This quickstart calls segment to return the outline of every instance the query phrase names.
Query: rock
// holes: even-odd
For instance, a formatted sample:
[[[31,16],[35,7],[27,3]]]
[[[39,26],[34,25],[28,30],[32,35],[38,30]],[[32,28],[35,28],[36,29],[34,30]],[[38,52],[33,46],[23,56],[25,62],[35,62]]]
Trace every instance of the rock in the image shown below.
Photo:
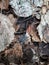
[[[44,5],[46,5],[49,10],[49,0],[44,0]]]
[[[46,40],[43,35],[47,33],[44,33],[46,28],[49,27],[49,17],[48,19],[49,13],[49,9],[47,12],[47,7],[45,6],[43,6],[42,9],[41,21],[37,28],[39,36],[41,40],[41,41],[47,42],[49,40],[46,41]],[[46,32],[48,33],[48,29]],[[46,14],[45,15],[45,13],[46,13]]]
[[[37,7],[42,7],[44,1],[42,0],[38,1],[40,0],[34,0],[34,5]]]
[[[10,0],[1,0],[0,3],[0,8],[4,9],[8,9],[9,1]]]
[[[9,14],[8,17],[10,20],[12,24],[16,23],[16,18],[14,18],[13,14]]]
[[[49,43],[49,27],[47,26],[43,33],[45,34],[43,34],[44,36],[44,40]]]
[[[27,17],[33,14],[32,13],[33,8],[32,10],[33,6],[32,7],[31,2],[33,4],[32,0],[31,1],[29,0],[30,1],[26,0],[28,1],[24,0],[20,0],[22,1],[16,0],[11,0],[9,4],[10,4],[14,11],[17,16],[23,17]]]
[[[9,18],[6,16],[0,13],[0,52],[4,50],[8,45],[9,47],[9,43],[10,45],[13,39],[14,41],[14,34],[15,30],[12,23],[11,23]],[[1,16],[2,16],[2,17],[1,18]]]

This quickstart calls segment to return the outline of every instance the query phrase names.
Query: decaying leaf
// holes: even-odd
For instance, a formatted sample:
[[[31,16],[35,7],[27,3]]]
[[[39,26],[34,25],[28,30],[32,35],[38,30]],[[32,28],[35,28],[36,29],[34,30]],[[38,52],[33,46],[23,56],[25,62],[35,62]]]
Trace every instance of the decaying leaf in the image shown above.
[[[40,40],[37,35],[33,30],[32,33],[32,40],[38,42],[40,42]]]
[[[23,55],[22,49],[22,45],[18,43],[19,44],[15,44],[13,48],[13,52],[16,56],[17,57],[22,57]]]

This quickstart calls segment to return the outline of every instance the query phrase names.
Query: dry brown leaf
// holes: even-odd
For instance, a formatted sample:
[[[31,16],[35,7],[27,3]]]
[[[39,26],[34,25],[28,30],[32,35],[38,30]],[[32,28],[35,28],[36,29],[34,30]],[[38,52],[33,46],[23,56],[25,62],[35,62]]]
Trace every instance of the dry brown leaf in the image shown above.
[[[40,40],[37,34],[37,31],[34,29],[36,29],[33,25],[31,32],[30,33],[32,37],[32,39],[33,41],[40,42]]]

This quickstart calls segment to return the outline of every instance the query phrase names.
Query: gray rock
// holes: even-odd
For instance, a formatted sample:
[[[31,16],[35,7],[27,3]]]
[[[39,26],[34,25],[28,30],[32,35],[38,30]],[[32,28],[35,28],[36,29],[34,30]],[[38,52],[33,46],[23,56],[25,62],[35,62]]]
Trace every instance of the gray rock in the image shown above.
[[[14,39],[14,35],[15,29],[14,30],[13,26],[8,17],[2,14],[0,14],[0,52],[4,50],[8,45],[9,47],[9,45],[12,41]],[[1,18],[1,16],[2,16],[2,17]]]
[[[33,14],[34,12],[35,10],[36,12],[36,8],[34,8],[39,6],[40,8],[43,4],[43,0],[10,0],[10,3],[9,3],[13,9],[16,15],[22,17],[27,17]],[[33,6],[34,4],[35,6],[36,7]]]

